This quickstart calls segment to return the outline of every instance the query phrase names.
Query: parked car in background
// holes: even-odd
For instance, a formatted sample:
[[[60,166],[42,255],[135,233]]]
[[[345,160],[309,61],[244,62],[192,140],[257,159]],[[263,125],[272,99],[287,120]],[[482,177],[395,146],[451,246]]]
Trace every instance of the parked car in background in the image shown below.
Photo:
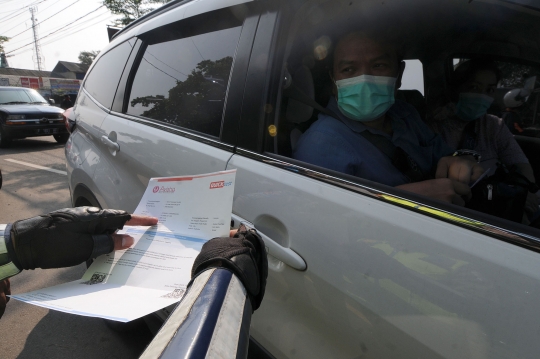
[[[413,105],[422,116],[445,96],[454,64],[478,56],[490,56],[503,66],[504,92],[518,88],[540,68],[540,7],[522,1],[406,0],[302,0],[296,1],[186,0],[172,1],[121,30],[95,60],[84,81],[70,117],[75,128],[66,147],[68,180],[73,206],[88,205],[134,211],[151,177],[193,175],[237,168],[233,215],[234,225],[247,220],[263,235],[269,253],[269,275],[264,302],[251,321],[251,348],[258,348],[258,358],[537,358],[540,351],[540,309],[540,230],[532,227],[293,159],[291,155],[299,137],[318,118],[312,102],[325,106],[333,94],[328,62],[338,38],[352,31],[369,31],[394,38],[407,65],[397,97]],[[525,122],[535,126],[539,86],[533,84],[528,101]],[[539,156],[540,142],[534,138],[518,139],[528,157]],[[291,85],[311,100],[303,102],[291,97]],[[169,314],[166,310],[155,314],[162,320]],[[494,106],[489,113],[502,110]]]
[[[14,139],[42,136],[53,136],[58,143],[65,143],[70,136],[65,127],[62,114],[64,110],[58,107],[52,106],[36,91],[32,89],[15,87],[0,86],[0,147],[8,147]]]

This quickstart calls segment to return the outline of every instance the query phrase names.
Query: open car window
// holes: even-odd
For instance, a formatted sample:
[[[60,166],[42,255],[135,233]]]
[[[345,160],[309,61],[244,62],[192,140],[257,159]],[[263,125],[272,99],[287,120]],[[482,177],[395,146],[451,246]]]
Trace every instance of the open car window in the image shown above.
[[[540,87],[538,73],[540,54],[537,35],[540,31],[540,8],[509,1],[484,1],[466,2],[455,0],[430,1],[418,0],[406,2],[392,0],[379,3],[352,1],[322,1],[304,8],[292,23],[283,68],[285,80],[280,85],[283,89],[275,124],[277,131],[267,134],[267,143],[272,143],[274,153],[312,166],[392,187],[434,180],[439,159],[450,156],[457,150],[472,150],[486,175],[478,182],[471,180],[464,185],[475,188],[471,195],[467,190],[456,193],[463,201],[431,196],[427,191],[420,189],[415,194],[464,206],[486,214],[528,225],[538,219],[538,199],[535,192],[540,173],[540,167],[535,155],[540,149],[540,140],[536,138]],[[335,61],[337,44],[352,35],[378,43],[384,43],[383,50],[395,51],[397,60],[405,62],[405,73],[390,76],[381,71],[374,58],[368,70],[341,66],[339,71],[352,71],[356,75],[340,78]],[[362,134],[371,122],[382,117],[367,118],[362,112],[371,101],[384,101],[364,93],[357,95],[368,86],[357,83],[378,84],[379,88],[395,85],[394,102],[383,114],[389,114],[386,128],[376,128],[369,137]],[[489,74],[486,85],[481,90],[465,87],[465,82],[475,80],[478,71],[467,72],[467,79],[455,80],[454,71],[465,63],[469,66],[478,62],[489,68],[496,67],[494,80]],[[512,181],[521,181],[517,192],[501,194]],[[413,177],[409,169],[420,166],[423,176]],[[345,63],[354,61],[341,54],[339,60]],[[383,77],[394,77],[398,79],[381,81]]]

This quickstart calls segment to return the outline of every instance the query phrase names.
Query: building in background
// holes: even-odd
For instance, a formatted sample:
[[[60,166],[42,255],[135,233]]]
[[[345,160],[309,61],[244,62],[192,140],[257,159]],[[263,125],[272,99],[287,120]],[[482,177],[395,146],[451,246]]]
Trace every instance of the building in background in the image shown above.
[[[53,77],[59,78],[74,79],[83,80],[85,75],[88,70],[89,66],[84,64],[64,61],[58,61],[57,65],[56,65],[52,71]]]
[[[43,71],[22,69],[10,68],[0,68],[0,86],[13,86],[31,88],[35,89],[43,96],[48,99],[50,98],[54,99],[56,104],[60,104],[62,96],[69,95],[73,103],[78,93],[82,81],[88,69],[88,65],[64,61],[59,61],[52,71]]]

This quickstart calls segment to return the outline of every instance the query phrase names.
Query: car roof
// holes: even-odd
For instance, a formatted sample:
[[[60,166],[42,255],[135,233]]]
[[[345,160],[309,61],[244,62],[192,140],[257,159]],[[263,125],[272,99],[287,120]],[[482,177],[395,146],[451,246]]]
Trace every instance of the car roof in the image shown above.
[[[301,41],[307,45],[322,36],[329,36],[334,40],[353,29],[360,31],[373,28],[388,32],[393,24],[396,31],[396,40],[404,50],[405,59],[446,58],[452,54],[466,53],[479,55],[502,56],[538,64],[540,59],[540,5],[532,6],[530,0],[492,0],[473,1],[451,0],[409,0],[405,1],[389,0],[380,2],[341,0],[307,0],[311,7],[306,7],[299,14],[308,21],[318,12],[322,18],[313,28],[303,30],[305,38]]]
[[[136,26],[158,15],[167,11],[171,8],[177,6],[181,5],[194,0],[173,0],[156,9],[133,21],[120,30],[112,36],[112,40],[119,36],[123,33]]]
[[[212,0],[174,0],[135,20],[124,28],[117,32],[113,37],[111,42],[116,42],[125,35],[130,34],[128,37],[140,34],[155,28],[200,14],[245,3],[255,1],[253,0],[222,0],[218,1]],[[179,6],[189,5],[184,12],[183,9],[171,16],[161,16],[173,11]],[[143,27],[143,30],[132,33],[132,30]],[[153,22],[148,26],[140,26],[149,22]],[[123,38],[120,42],[124,40]]]

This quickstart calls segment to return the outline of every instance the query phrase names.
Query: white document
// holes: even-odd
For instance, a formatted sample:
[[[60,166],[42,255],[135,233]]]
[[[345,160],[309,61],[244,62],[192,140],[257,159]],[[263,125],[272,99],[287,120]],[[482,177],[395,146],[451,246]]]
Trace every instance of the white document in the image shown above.
[[[127,233],[136,239],[134,245],[127,250],[117,251],[98,257],[80,280],[27,293],[12,295],[11,297],[25,302],[60,311],[87,316],[98,317],[124,322],[130,321],[161,309],[177,302],[181,299],[190,280],[192,265],[203,244],[210,238],[229,235],[236,170],[232,170],[195,176],[152,178],[137,208],[134,213],[159,217],[158,226],[146,227],[125,226],[119,233]]]

